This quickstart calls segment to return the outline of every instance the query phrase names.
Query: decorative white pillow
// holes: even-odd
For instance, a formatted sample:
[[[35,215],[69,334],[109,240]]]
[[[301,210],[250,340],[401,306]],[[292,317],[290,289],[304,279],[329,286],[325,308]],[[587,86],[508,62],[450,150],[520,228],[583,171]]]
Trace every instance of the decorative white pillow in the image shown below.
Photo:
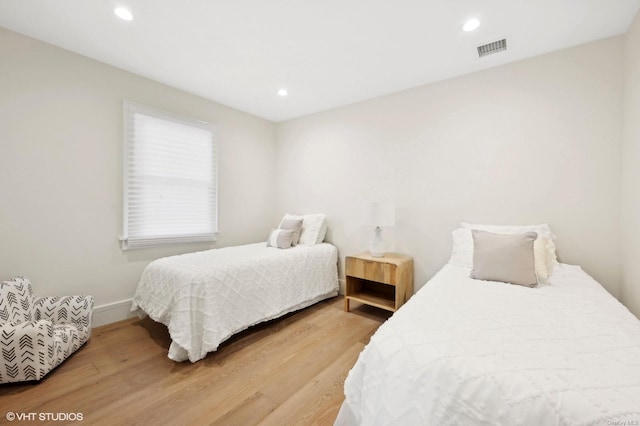
[[[548,277],[551,277],[558,263],[556,253],[555,236],[552,232],[551,234],[542,239],[544,243],[541,248],[546,253],[545,260],[546,266],[548,274]],[[535,245],[534,248],[535,251]]]
[[[267,246],[282,249],[286,249],[291,247],[293,238],[294,230],[275,229],[271,231],[267,241]]]
[[[302,227],[298,244],[305,245],[314,245],[323,242],[327,231],[326,215],[322,214],[316,214],[298,215],[287,213],[281,222],[280,227],[285,220],[296,219],[303,219]]]
[[[293,232],[292,246],[296,246],[299,240],[302,228],[303,218],[295,219],[291,219],[283,218],[279,226],[279,229],[292,230]]]
[[[489,232],[504,234],[517,234],[534,231],[539,234],[534,243],[535,268],[539,284],[548,284],[548,280],[557,264],[555,243],[554,242],[555,236],[551,231],[547,224],[518,226],[512,225],[495,225],[475,224],[462,222],[459,228],[453,231],[453,245],[452,254],[449,262],[458,266],[473,267],[473,239],[471,233],[471,229],[477,229]]]

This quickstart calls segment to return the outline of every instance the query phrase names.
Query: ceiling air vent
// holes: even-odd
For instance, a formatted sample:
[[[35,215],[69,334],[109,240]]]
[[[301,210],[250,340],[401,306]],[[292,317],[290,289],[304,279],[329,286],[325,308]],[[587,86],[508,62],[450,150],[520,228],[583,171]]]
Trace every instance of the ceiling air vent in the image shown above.
[[[506,38],[483,45],[477,47],[478,56],[481,58],[482,57],[503,51],[507,50],[507,42]]]

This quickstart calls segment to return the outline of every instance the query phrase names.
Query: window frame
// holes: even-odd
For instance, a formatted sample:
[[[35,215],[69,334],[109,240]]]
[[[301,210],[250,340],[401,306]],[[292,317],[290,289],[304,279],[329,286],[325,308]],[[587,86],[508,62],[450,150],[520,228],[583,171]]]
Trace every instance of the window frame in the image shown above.
[[[219,187],[218,168],[218,146],[217,127],[211,123],[171,113],[125,100],[123,104],[123,183],[122,234],[119,239],[121,243],[121,250],[127,250],[149,248],[179,244],[204,243],[212,243],[216,241],[219,234],[218,221],[219,217],[218,210]],[[148,238],[132,238],[129,234],[129,151],[131,144],[135,142],[130,137],[132,128],[134,124],[133,113],[140,113],[158,119],[173,122],[200,129],[205,129],[211,132],[213,179],[214,190],[213,203],[213,232],[205,234],[187,234],[171,236],[152,236]]]

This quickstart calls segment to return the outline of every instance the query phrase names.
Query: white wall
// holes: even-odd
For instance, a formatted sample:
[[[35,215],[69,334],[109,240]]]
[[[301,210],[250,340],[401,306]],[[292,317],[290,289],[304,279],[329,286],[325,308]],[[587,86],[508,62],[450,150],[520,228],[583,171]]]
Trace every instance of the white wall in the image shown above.
[[[277,129],[278,152],[277,171],[278,196],[276,217],[287,211],[328,213],[330,228],[329,239],[340,248],[342,263],[345,255],[366,249],[369,231],[360,226],[361,208],[368,201],[395,201],[397,208],[397,226],[391,238],[397,251],[415,256],[416,288],[420,288],[449,258],[451,246],[450,233],[460,221],[513,224],[548,222],[556,235],[560,261],[580,264],[613,294],[618,296],[620,252],[619,247],[620,159],[622,103],[622,37],[616,37],[332,110],[278,124]]]
[[[640,115],[640,27],[638,16],[627,36],[612,38],[275,125],[252,116],[0,28],[0,194],[4,207],[0,211],[0,280],[20,274],[31,278],[39,295],[93,293],[99,306],[131,298],[144,265],[157,257],[208,248],[204,245],[122,252],[118,243],[122,220],[122,99],[216,123],[220,141],[220,247],[261,240],[285,211],[328,213],[330,224],[329,239],[339,247],[342,256],[364,250],[371,231],[360,226],[362,204],[375,199],[396,201],[398,227],[388,234],[392,249],[415,256],[417,289],[448,260],[451,232],[460,220],[494,223],[550,223],[558,237],[559,255],[563,262],[579,263],[615,295],[620,295],[637,316],[640,311],[639,273],[633,271],[640,254],[640,203],[634,191],[639,178],[636,164],[640,159],[640,129],[635,119]],[[623,281],[620,289],[619,208],[622,204]],[[624,176],[619,172],[624,115]]]
[[[3,206],[0,210],[0,280],[23,274],[31,279],[38,295],[89,293],[95,296],[97,306],[131,298],[143,268],[151,260],[161,256],[208,248],[209,245],[191,245],[153,250],[120,251],[118,239],[122,231],[122,103],[124,99],[163,110],[217,124],[219,139],[219,227],[222,232],[218,246],[252,242],[266,238],[274,212],[275,180],[275,129],[272,123],[180,91],[104,64],[0,28],[0,197]]]
[[[623,256],[621,290],[621,297],[623,302],[636,316],[640,317],[640,270],[638,266],[640,258],[640,194],[638,190],[640,183],[640,13],[638,13],[625,37],[624,44],[624,91],[623,124],[623,145],[622,158],[623,162],[622,193],[621,233]]]

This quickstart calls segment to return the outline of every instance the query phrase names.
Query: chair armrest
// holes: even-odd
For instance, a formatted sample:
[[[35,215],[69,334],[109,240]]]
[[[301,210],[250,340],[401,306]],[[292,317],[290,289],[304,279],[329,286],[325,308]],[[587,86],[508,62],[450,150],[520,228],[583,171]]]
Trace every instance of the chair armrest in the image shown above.
[[[49,371],[54,351],[54,335],[52,322],[45,320],[16,323],[8,323],[0,326],[0,338],[2,345],[3,362],[0,366],[0,383],[5,383],[28,380],[38,380]]]
[[[72,324],[81,327],[91,328],[92,317],[94,302],[93,296],[77,295],[78,296],[48,297],[39,297],[35,299],[35,320],[43,319],[48,320],[55,324]]]
[[[29,336],[35,338],[35,344],[45,347],[49,345],[53,346],[54,339],[53,326],[52,322],[47,320],[38,320],[30,322],[7,323],[0,326],[0,338],[5,346],[9,346],[11,341],[19,342],[25,336]]]

